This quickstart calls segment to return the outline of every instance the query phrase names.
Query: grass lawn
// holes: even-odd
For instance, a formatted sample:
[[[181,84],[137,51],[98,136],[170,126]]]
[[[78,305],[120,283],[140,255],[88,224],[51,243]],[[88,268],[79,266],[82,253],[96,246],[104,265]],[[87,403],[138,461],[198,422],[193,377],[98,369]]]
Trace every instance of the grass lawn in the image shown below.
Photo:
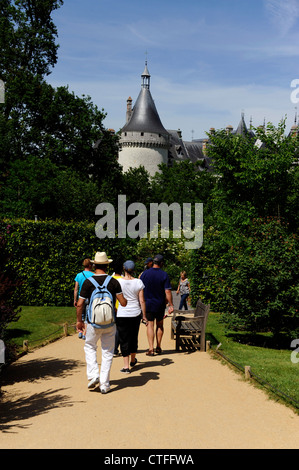
[[[292,363],[291,358],[292,348],[280,350],[268,347],[272,339],[268,334],[250,335],[245,332],[237,332],[229,330],[219,321],[220,315],[216,313],[210,313],[208,320],[206,334],[206,339],[211,341],[211,350],[215,351],[217,346],[221,343],[218,351],[231,361],[237,368],[243,371],[245,366],[250,366],[253,376],[257,376],[265,389],[265,382],[284,394],[292,398],[291,404],[299,413],[299,363]],[[69,325],[69,334],[75,331],[74,326],[76,319],[75,307],[22,307],[22,308],[19,320],[10,324],[7,331],[10,339],[21,348],[24,340],[28,340],[29,348],[36,347],[63,335],[63,326],[66,321]],[[277,397],[281,396],[286,399],[278,392]]]
[[[206,333],[206,340],[210,340],[212,349],[216,350],[217,345],[221,344],[218,351],[231,361],[238,368],[243,371],[246,366],[250,366],[253,377],[258,378],[260,383],[264,384],[268,390],[267,383],[279,391],[295,400],[297,403],[291,402],[299,412],[299,363],[292,363],[291,358],[292,348],[288,349],[274,349],[267,346],[272,343],[270,334],[260,334],[254,335],[243,332],[238,332],[226,329],[224,325],[219,322],[220,314],[211,313],[208,319]],[[294,338],[290,338],[290,343]]]
[[[76,311],[74,307],[37,307],[23,306],[22,309],[19,320],[15,322],[10,323],[7,330],[9,340],[13,341],[18,347],[22,348],[24,340],[28,340],[29,347],[36,347],[42,345],[47,340],[52,340],[58,338],[63,335],[63,327],[64,323],[69,323],[69,332],[73,332],[75,328],[71,328],[70,325],[74,325],[76,321]]]

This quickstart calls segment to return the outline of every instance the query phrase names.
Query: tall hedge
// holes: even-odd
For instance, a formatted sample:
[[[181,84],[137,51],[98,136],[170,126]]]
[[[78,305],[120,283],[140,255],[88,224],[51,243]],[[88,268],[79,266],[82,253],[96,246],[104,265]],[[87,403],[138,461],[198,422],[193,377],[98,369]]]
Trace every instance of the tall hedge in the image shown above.
[[[7,223],[5,230],[1,229],[0,232],[0,340],[5,342],[5,363],[7,363],[10,359],[14,357],[15,347],[7,342],[7,325],[13,321],[17,321],[21,310],[17,298],[13,299],[15,291],[19,284],[16,274],[10,265],[9,260],[9,255],[7,251],[7,245],[6,240],[10,232],[10,227]],[[0,361],[0,372],[1,370],[1,359]],[[3,366],[4,360],[2,364]]]
[[[15,290],[19,305],[38,305],[61,306],[72,305],[73,299],[74,280],[75,276],[82,268],[82,260],[87,257],[92,258],[96,251],[105,251],[111,259],[122,258],[129,258],[133,256],[136,241],[129,239],[100,239],[96,237],[94,223],[87,224],[82,222],[67,223],[59,221],[34,221],[22,219],[16,220],[2,220],[0,231],[10,224],[10,231],[6,237],[6,247],[10,257],[10,267],[13,267],[23,284]]]
[[[283,334],[291,338],[297,338],[299,333],[299,313],[298,308],[299,294],[298,277],[299,273],[298,242],[298,236],[288,230],[288,225],[276,218],[259,218],[251,221],[246,230],[228,234],[211,228],[206,232],[203,249],[192,253],[191,263],[194,287],[193,294],[198,294],[207,302],[211,303],[212,308],[221,312],[223,320],[230,328],[245,329],[252,331],[270,331],[276,337]]]

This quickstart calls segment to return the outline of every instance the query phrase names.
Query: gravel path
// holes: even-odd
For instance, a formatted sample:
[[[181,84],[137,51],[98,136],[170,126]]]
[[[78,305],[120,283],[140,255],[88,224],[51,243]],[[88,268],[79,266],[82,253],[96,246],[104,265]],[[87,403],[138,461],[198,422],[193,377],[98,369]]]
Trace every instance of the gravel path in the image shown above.
[[[6,371],[3,384],[0,417],[0,449],[214,449],[294,449],[299,447],[299,417],[288,408],[268,399],[265,393],[241,379],[238,374],[206,353],[177,353],[174,349],[174,341],[170,340],[170,319],[166,319],[162,355],[151,357],[144,355],[147,349],[146,328],[141,324],[139,344],[138,362],[130,375],[123,376],[120,372],[123,362],[121,356],[114,359],[111,372],[111,392],[103,396],[98,390],[88,391],[83,346],[83,342],[75,335],[60,340],[32,352],[21,358]]]

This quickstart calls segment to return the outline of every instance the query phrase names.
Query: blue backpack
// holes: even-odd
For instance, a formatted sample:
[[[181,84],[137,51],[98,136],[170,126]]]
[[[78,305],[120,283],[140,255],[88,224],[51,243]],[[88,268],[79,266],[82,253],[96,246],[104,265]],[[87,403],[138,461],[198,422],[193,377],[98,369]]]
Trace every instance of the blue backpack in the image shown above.
[[[99,285],[93,277],[91,277],[88,279],[95,287],[92,293],[87,310],[87,317],[88,321],[93,327],[98,328],[107,328],[113,325],[115,321],[114,312],[113,297],[107,287],[110,280],[111,280],[111,276],[108,275],[102,285]]]

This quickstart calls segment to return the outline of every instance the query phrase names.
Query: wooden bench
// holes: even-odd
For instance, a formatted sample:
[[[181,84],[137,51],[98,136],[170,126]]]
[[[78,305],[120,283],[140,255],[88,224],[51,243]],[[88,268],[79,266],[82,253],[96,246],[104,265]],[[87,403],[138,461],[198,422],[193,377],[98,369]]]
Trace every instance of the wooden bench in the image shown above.
[[[206,305],[199,299],[196,304],[196,308],[191,310],[180,310],[174,309],[171,321],[171,339],[175,339],[176,343],[176,350],[179,351],[181,349],[185,351],[193,351],[198,349],[202,352],[206,350],[205,343],[205,333],[207,320],[210,309],[210,305]]]

